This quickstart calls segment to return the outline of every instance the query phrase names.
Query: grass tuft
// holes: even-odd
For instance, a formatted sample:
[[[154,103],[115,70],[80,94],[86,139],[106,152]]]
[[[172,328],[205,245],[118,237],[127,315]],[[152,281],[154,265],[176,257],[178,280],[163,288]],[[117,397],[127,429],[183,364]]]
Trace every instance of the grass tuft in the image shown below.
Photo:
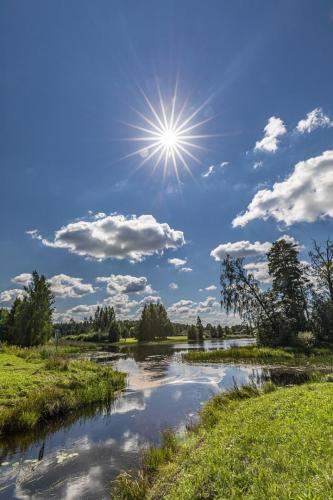
[[[115,392],[125,386],[125,374],[115,371],[109,366],[99,365],[89,361],[70,358],[70,350],[66,348],[59,350],[58,355],[49,348],[38,348],[26,349],[5,346],[0,349],[0,435],[31,430],[57,416],[64,415],[73,410],[98,402],[107,402],[111,400]]]

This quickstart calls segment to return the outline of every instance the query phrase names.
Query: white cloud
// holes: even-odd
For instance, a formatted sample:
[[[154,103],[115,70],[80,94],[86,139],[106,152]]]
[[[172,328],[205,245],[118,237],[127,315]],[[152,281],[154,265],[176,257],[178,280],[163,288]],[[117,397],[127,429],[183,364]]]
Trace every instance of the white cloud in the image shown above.
[[[171,258],[172,259],[168,259],[168,263],[172,265],[176,268],[178,268],[186,264],[187,260],[188,259]]]
[[[184,273],[188,273],[193,271],[193,269],[189,267],[182,267],[180,270],[180,272]]]
[[[118,318],[127,318],[131,316],[133,312],[133,309],[139,305],[138,301],[129,299],[128,295],[124,294],[118,294],[110,297],[106,299],[104,299],[102,305],[107,305],[113,307]]]
[[[212,311],[212,307],[213,308],[216,306],[220,306],[219,302],[217,301],[215,297],[209,296],[203,301],[198,303],[197,312],[200,313],[207,313]]]
[[[167,311],[171,319],[183,323],[195,323],[197,317],[199,314],[204,323],[210,323],[215,324],[220,323],[226,325],[239,323],[240,319],[236,316],[227,316],[225,312],[221,308],[220,304],[216,298],[209,295],[205,300],[199,302],[183,299],[172,304]]]
[[[139,303],[140,306],[143,306],[144,304],[155,303],[162,303],[162,300],[160,296],[156,296],[150,295],[142,299]]]
[[[208,177],[214,173],[215,173],[215,165],[210,165],[212,166],[209,166],[208,170],[202,174],[203,179]],[[220,163],[219,167],[222,168],[230,164],[228,163],[230,162],[224,161],[221,163]]]
[[[263,165],[263,161],[258,161],[253,164],[253,169],[255,170],[262,167]]]
[[[77,278],[69,276],[65,274],[60,274],[52,277],[47,280],[50,283],[52,292],[56,297],[65,298],[77,298],[82,297],[89,294],[95,293],[96,289],[92,285],[88,283],[83,283],[83,278]],[[32,278],[31,273],[23,273],[12,278],[12,282],[26,286],[31,282]]]
[[[212,291],[217,289],[217,286],[213,284],[208,286],[204,289],[207,291]]]
[[[83,283],[81,278],[77,278],[73,277],[63,274],[58,274],[47,280],[51,285],[51,289],[56,297],[67,298],[75,298],[82,297],[89,294],[95,293],[96,289],[92,285],[88,283]]]
[[[232,222],[233,227],[244,226],[250,221],[256,219],[266,219],[272,217],[288,226],[298,222],[314,222],[317,218],[333,217],[333,150],[324,152],[319,156],[300,162],[295,165],[294,170],[285,181],[274,183],[272,190],[266,189],[257,192],[248,207],[245,213],[238,215]]]
[[[81,220],[70,223],[56,231],[53,240],[42,238],[42,243],[46,246],[66,249],[75,254],[100,260],[107,259],[127,259],[132,262],[142,261],[146,257],[158,253],[163,253],[164,249],[179,248],[185,244],[184,235],[182,231],[172,229],[167,223],[160,223],[151,215],[144,215],[127,217],[123,215],[115,214],[107,216],[100,215],[97,220]],[[34,238],[40,239],[39,233],[35,230],[26,232]]]
[[[310,133],[314,130],[321,127],[332,127],[333,123],[328,116],[324,114],[322,108],[316,108],[310,112],[306,116],[306,118],[299,121],[296,127],[296,131],[302,134],[305,133]]]
[[[244,265],[244,269],[245,269],[253,275],[255,279],[262,283],[271,283],[271,278],[268,271],[268,263],[267,261],[263,261],[261,262],[250,262]]]
[[[210,175],[214,173],[214,169],[215,167],[216,166],[213,165],[209,166],[208,170],[202,174],[202,177],[205,178],[209,177]]]
[[[0,292],[0,303],[4,302],[10,302],[14,301],[16,297],[21,298],[24,296],[24,290],[20,289],[10,289],[2,292]]]
[[[11,279],[12,282],[24,286],[28,286],[32,280],[32,277],[31,273],[20,273],[22,274],[18,275]]]
[[[61,313],[58,310],[55,314],[56,321],[68,321],[72,318],[78,321],[82,320],[86,317],[93,316],[97,307],[109,306],[114,308],[117,317],[121,319],[131,317],[134,309],[140,304],[138,301],[129,299],[128,295],[124,294],[119,294],[111,296],[105,299],[101,302],[94,304],[81,304],[67,310]]]
[[[169,288],[174,290],[177,289],[178,289],[178,284],[173,282],[172,281],[169,285]]]
[[[129,275],[116,275],[112,274],[108,277],[97,277],[96,280],[98,282],[103,282],[107,283],[107,292],[111,295],[119,293],[152,293],[153,291],[146,277],[137,277]]]
[[[269,152],[275,152],[278,148],[279,143],[278,138],[286,133],[287,131],[283,121],[279,118],[273,116],[269,118],[269,119],[267,124],[264,129],[264,137],[259,141],[257,141],[254,149]]]
[[[269,250],[271,246],[271,242],[261,242],[257,241],[253,243],[244,240],[231,243],[232,242],[221,244],[217,247],[211,251],[210,255],[217,261],[221,261],[225,258],[227,254],[231,256],[236,258],[252,256],[256,256],[266,254]]]

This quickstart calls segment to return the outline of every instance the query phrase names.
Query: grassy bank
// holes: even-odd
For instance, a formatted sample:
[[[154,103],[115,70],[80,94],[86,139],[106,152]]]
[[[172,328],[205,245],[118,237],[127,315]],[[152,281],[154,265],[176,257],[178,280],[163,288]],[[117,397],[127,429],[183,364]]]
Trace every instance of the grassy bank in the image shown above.
[[[272,499],[309,498],[324,499],[333,497],[332,461],[333,457],[333,383],[325,382],[275,390],[269,385],[269,391],[262,395],[250,388],[234,391],[230,394],[221,394],[212,399],[203,409],[199,428],[189,433],[183,441],[173,444],[164,446],[164,451],[155,454],[155,459],[150,455],[147,462],[153,469],[134,482],[126,475],[122,475],[115,486],[117,498],[182,500],[203,498],[258,499]]]
[[[92,362],[78,359],[73,359],[73,355],[78,352],[78,348],[70,346],[62,347],[56,352],[54,346],[49,347],[24,349],[15,347],[2,347],[0,351],[0,434],[30,430],[44,423],[52,418],[95,402],[106,401],[111,399],[115,391],[124,387],[125,375],[109,367],[98,365]]]
[[[244,346],[240,347],[233,347],[229,349],[221,349],[206,351],[194,351],[183,354],[183,360],[191,362],[244,362],[266,364],[266,365],[275,364],[279,364],[291,366],[314,366],[333,367],[333,350],[329,349],[313,349],[309,354],[288,348],[274,348],[251,346]]]

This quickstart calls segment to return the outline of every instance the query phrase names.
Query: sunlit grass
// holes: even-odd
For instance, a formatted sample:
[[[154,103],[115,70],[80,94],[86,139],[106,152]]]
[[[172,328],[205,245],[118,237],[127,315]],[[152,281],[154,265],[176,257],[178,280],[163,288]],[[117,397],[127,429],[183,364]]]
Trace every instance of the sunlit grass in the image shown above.
[[[333,481],[331,465],[333,458],[333,383],[319,383],[274,390],[272,386],[266,388],[266,394],[259,396],[255,389],[241,389],[229,395],[223,394],[215,396],[203,410],[200,425],[196,431],[190,433],[179,445],[171,460],[158,467],[158,472],[151,481],[151,486],[146,486],[145,495],[139,498],[154,499],[183,500],[200,498],[261,499],[313,498],[324,499],[333,497]]]
[[[43,348],[23,349],[15,347],[3,347],[0,351],[0,434],[19,431],[29,430],[45,422],[49,419],[94,402],[108,400],[113,397],[114,392],[124,386],[125,375],[114,370],[110,367],[98,365],[89,361],[70,358],[71,348],[65,348],[55,353],[54,348]]]
[[[280,364],[300,366],[304,365],[333,367],[333,350],[329,349],[313,349],[310,355],[296,349],[286,348],[275,348],[251,346],[242,346],[240,347],[232,347],[228,349],[220,349],[205,351],[191,351],[182,355],[185,361],[194,362],[233,362],[233,361],[258,363],[263,364]]]

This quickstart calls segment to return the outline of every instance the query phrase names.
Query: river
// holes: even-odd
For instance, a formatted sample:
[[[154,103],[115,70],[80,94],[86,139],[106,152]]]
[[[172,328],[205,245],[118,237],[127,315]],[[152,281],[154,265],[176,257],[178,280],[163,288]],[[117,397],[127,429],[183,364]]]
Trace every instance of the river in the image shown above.
[[[219,391],[250,383],[260,384],[263,379],[269,377],[269,371],[253,365],[219,364],[194,365],[182,362],[181,353],[193,349],[212,349],[254,343],[252,339],[206,341],[201,344],[176,343],[168,345],[136,346],[114,349],[119,355],[112,363],[118,369],[128,374],[126,389],[118,395],[109,407],[94,407],[72,415],[61,421],[54,422],[41,432],[11,437],[0,442],[1,457],[0,478],[0,498],[8,500],[12,498],[36,500],[50,498],[70,500],[75,499],[100,500],[109,498],[111,480],[122,470],[135,470],[138,466],[142,447],[159,441],[161,430],[172,427],[179,433],[184,432],[187,423],[194,419],[202,404]]]

